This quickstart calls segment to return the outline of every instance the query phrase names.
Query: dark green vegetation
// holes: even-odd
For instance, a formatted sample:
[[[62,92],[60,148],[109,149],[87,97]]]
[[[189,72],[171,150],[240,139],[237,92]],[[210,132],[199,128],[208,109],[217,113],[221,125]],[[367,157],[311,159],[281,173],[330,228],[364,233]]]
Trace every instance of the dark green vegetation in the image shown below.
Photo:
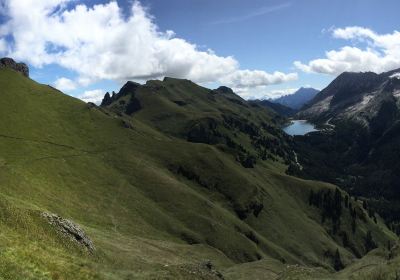
[[[150,81],[144,85],[128,82],[119,93],[104,100],[102,107],[86,104],[45,85],[41,85],[9,69],[0,69],[0,249],[0,279],[222,279],[248,279],[249,275],[270,279],[317,279],[326,278],[347,279],[351,273],[356,279],[363,279],[372,272],[393,276],[400,261],[394,246],[397,238],[385,225],[380,217],[371,218],[360,202],[350,198],[331,184],[299,179],[285,174],[288,165],[295,166],[291,140],[278,127],[285,120],[260,106],[248,103],[224,87],[211,91],[185,80],[169,79],[162,81]],[[54,213],[79,224],[93,242],[95,249],[92,253],[79,242],[62,234],[43,217],[43,212]],[[379,247],[357,261],[371,249],[371,244]],[[335,205],[330,211],[325,205]]]
[[[286,117],[290,117],[294,115],[297,111],[296,110],[281,104],[272,102],[273,101],[265,100],[250,100],[252,101],[248,101],[252,104],[257,104],[264,107],[274,111],[275,112],[280,115]]]
[[[336,79],[314,99],[310,107],[298,114],[312,120],[326,128],[322,133],[312,133],[305,137],[296,137],[296,147],[302,165],[305,169],[297,173],[306,178],[322,180],[336,184],[348,191],[352,195],[362,197],[367,200],[366,207],[370,213],[379,212],[394,231],[400,233],[398,225],[400,218],[400,132],[399,128],[400,122],[400,80],[393,75],[400,70],[394,70],[380,75],[373,73],[344,73]]]

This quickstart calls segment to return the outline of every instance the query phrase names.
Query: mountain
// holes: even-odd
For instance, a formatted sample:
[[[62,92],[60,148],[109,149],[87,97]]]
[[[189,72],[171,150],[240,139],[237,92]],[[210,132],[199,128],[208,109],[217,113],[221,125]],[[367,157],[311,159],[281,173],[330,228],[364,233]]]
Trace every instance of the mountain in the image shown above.
[[[387,106],[395,109],[400,81],[395,75],[400,69],[378,74],[372,72],[358,73],[345,72],[340,75],[318,94],[315,97],[299,114],[299,116],[318,122],[326,121],[332,118],[332,122],[342,119],[351,119],[362,125],[370,126],[373,118],[377,117],[378,113],[382,106]]]
[[[266,108],[267,108],[284,117],[289,117],[293,116],[296,112],[297,111],[289,107],[282,105],[281,104],[272,102],[268,100],[251,100],[250,103],[253,104],[257,104]]]
[[[150,81],[143,85],[128,81],[115,95],[106,95],[100,107],[80,101],[48,86],[37,83],[11,67],[2,67],[0,71],[0,222],[2,233],[0,237],[0,277],[6,279],[246,279],[250,274],[260,278],[301,279],[335,278],[344,279],[356,272],[359,280],[376,269],[370,265],[377,261],[385,273],[392,273],[400,262],[397,251],[385,249],[388,243],[395,244],[397,237],[386,226],[378,215],[368,215],[360,200],[349,196],[332,184],[296,178],[285,174],[288,168],[298,165],[292,149],[293,140],[279,128],[283,119],[267,109],[247,102],[225,87],[214,90],[203,88],[187,80],[167,78],[162,81]],[[391,260],[385,258],[390,252]]]
[[[269,100],[271,101],[271,102],[280,104],[293,109],[295,110],[299,110],[300,109],[317,95],[319,91],[313,88],[306,88],[302,87],[292,94],[282,96],[278,98]]]
[[[298,152],[302,154],[301,159],[305,168],[302,172],[304,177],[322,180],[338,184],[353,194],[369,198],[372,206],[384,216],[387,222],[397,226],[400,219],[400,184],[400,165],[397,159],[400,157],[399,147],[400,143],[400,81],[399,77],[400,69],[378,74],[370,72],[364,73],[344,73],[340,75],[314,98],[305,109],[298,113],[298,117],[312,121],[327,129],[319,133],[315,133],[307,138],[297,137]]]

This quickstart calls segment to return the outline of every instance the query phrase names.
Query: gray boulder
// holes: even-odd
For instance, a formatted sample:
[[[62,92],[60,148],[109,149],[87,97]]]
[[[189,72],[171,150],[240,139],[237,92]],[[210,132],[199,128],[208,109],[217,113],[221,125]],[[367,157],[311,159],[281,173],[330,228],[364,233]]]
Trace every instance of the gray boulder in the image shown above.
[[[92,241],[86,234],[82,228],[78,225],[67,219],[65,219],[55,214],[44,212],[41,215],[59,232],[74,242],[78,243],[78,244],[86,247],[90,252],[94,252],[95,247]]]

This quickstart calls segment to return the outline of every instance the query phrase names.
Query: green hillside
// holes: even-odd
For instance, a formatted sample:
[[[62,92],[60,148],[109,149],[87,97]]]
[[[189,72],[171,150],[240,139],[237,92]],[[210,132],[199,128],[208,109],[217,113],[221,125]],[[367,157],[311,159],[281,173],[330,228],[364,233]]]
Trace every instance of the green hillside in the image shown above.
[[[225,88],[212,91],[183,80],[152,81],[143,86],[130,84],[102,107],[86,104],[45,85],[41,85],[9,69],[0,69],[0,266],[0,279],[221,279],[245,279],[247,273],[260,273],[260,279],[273,279],[280,275],[281,279],[299,279],[343,277],[369,249],[365,240],[370,234],[374,244],[384,249],[389,240],[393,245],[397,237],[387,228],[378,216],[375,222],[361,206],[360,202],[350,198],[346,204],[346,195],[329,184],[299,179],[285,174],[288,165],[294,161],[290,140],[277,126],[284,120],[261,107],[253,107]],[[42,213],[54,213],[81,226],[96,247],[89,251],[79,236],[70,233],[64,234],[44,217]],[[337,249],[345,269],[334,274]],[[394,265],[385,263],[381,268],[393,274]],[[372,251],[360,261],[370,262]],[[326,211],[331,202],[336,212]],[[310,199],[315,193],[320,199]]]

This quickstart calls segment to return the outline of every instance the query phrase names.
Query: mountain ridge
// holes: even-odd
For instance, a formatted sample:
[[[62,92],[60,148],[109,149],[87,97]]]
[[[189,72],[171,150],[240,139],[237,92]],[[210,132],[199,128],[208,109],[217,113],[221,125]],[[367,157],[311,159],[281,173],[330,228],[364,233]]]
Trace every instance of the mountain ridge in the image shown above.
[[[298,113],[296,117],[305,118],[318,124],[325,129],[321,132],[315,133],[308,138],[297,137],[300,156],[300,162],[303,161],[305,168],[302,172],[304,177],[322,180],[337,184],[355,195],[363,196],[370,199],[372,207],[382,214],[388,223],[393,223],[393,227],[397,227],[400,212],[397,206],[400,199],[400,195],[398,191],[398,176],[400,168],[398,163],[394,158],[400,156],[397,149],[399,138],[398,125],[400,121],[400,79],[397,78],[396,73],[400,73],[400,68],[379,74],[370,72],[362,73],[343,73],[329,85],[312,101],[308,107]],[[327,159],[321,160],[323,155]]]
[[[0,69],[0,85],[2,89],[0,107],[0,224],[5,235],[0,236],[0,246],[6,248],[0,260],[0,274],[9,279],[39,279],[45,277],[71,279],[153,279],[159,277],[170,279],[221,279],[247,279],[239,276],[250,267],[254,274],[271,270],[287,279],[297,275],[305,279],[336,276],[333,272],[339,262],[349,267],[356,257],[367,254],[372,248],[363,241],[367,236],[382,248],[397,239],[378,216],[370,217],[359,200],[349,197],[351,208],[345,203],[347,194],[328,183],[303,180],[286,174],[287,166],[295,164],[290,139],[278,128],[283,119],[267,109],[251,104],[223,88],[215,92],[184,80],[149,81],[144,85],[129,83],[110,104],[98,107],[68,96],[48,86],[39,84],[10,69]],[[93,243],[95,249],[92,253],[67,236],[42,216],[58,217],[77,225]],[[336,205],[328,212],[327,205]],[[353,233],[352,221],[357,224]]]
[[[317,95],[319,91],[313,88],[309,87],[301,87],[293,93],[276,98],[268,100],[272,102],[280,104],[295,110],[299,110],[300,109],[310,101]]]

